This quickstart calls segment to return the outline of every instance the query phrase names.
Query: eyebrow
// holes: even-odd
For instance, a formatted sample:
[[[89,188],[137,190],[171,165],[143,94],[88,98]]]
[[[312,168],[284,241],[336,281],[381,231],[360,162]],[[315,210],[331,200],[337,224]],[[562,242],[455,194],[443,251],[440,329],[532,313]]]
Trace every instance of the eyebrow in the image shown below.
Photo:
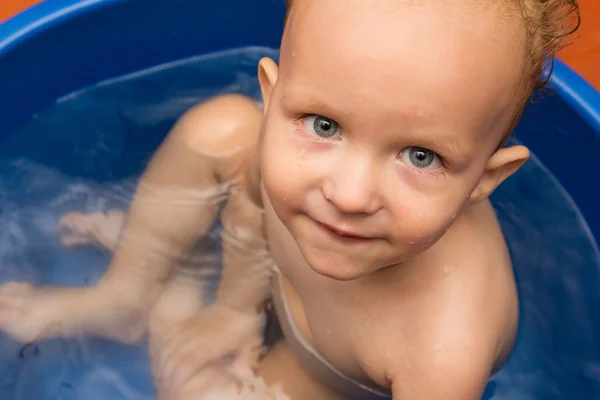
[[[313,95],[310,91],[304,90],[294,87],[283,92],[281,99],[281,103],[284,109],[289,112],[293,109],[299,109],[308,112],[312,111],[317,112],[317,110],[330,118],[334,119],[343,117],[344,113],[334,107],[331,106],[329,102],[320,100],[318,96]]]

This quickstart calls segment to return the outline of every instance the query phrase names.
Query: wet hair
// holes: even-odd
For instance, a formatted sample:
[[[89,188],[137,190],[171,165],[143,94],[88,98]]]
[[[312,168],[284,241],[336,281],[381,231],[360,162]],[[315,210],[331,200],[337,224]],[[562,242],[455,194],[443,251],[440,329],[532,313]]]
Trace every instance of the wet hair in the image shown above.
[[[551,66],[549,62],[553,61],[558,51],[570,43],[567,39],[577,31],[580,25],[580,11],[576,0],[518,0],[522,14],[526,24],[527,34],[529,78],[531,89],[540,88],[546,85],[551,75],[551,70],[545,75],[544,70],[546,65]]]
[[[523,72],[523,81],[521,86],[520,101],[507,136],[513,131],[533,93],[545,87],[551,77],[553,61],[559,51],[570,43],[569,39],[580,27],[580,11],[577,0],[504,0],[508,3],[510,9],[515,10],[521,15],[524,21],[527,35],[526,39],[527,53],[526,66]],[[292,9],[294,0],[286,0],[286,24]]]

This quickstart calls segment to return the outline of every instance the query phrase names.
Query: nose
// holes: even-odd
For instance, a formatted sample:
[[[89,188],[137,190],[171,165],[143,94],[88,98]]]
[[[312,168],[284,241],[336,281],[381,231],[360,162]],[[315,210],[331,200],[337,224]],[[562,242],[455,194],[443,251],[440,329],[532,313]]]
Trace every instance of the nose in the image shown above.
[[[373,162],[366,157],[350,157],[350,159],[342,163],[331,173],[324,179],[321,189],[322,193],[326,200],[336,207],[339,211],[345,214],[363,214],[370,215],[375,213],[381,208],[382,204],[377,188],[377,180],[373,166]]]

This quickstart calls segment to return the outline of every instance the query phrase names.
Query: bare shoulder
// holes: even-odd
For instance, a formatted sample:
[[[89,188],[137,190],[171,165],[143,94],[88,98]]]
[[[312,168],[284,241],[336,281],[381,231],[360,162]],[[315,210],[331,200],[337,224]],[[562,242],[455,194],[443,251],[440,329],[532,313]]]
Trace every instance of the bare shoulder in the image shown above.
[[[517,330],[519,309],[516,282],[511,258],[505,238],[494,210],[489,202],[483,202],[472,209],[471,214],[461,223],[453,239],[454,243],[449,243],[448,247],[456,249],[452,256],[453,262],[456,266],[454,279],[449,279],[450,288],[458,288],[463,294],[451,297],[451,303],[468,313],[465,317],[475,317],[491,335],[496,335],[499,350],[497,364],[502,362],[511,350]]]
[[[511,259],[504,236],[491,204],[486,201],[472,208],[468,216],[458,222],[443,251],[445,255],[438,262],[444,268],[432,304],[437,316],[428,320],[429,331],[446,340],[457,349],[463,341],[466,351],[472,346],[490,362],[492,370],[499,368],[511,352],[518,329],[519,311],[517,288]]]
[[[438,281],[432,281],[430,286],[414,296],[409,307],[398,310],[407,314],[396,321],[389,321],[385,331],[397,333],[381,333],[382,339],[373,341],[391,352],[385,374],[398,398],[425,399],[437,398],[452,399],[479,399],[491,375],[505,360],[512,350],[518,326],[518,301],[510,257],[500,228],[489,203],[475,209],[471,220],[463,220],[448,240],[445,256],[436,260],[441,270]]]
[[[391,352],[385,374],[392,387],[394,398],[427,399],[441,398],[451,400],[479,400],[497,363],[499,351],[499,341],[502,336],[492,318],[488,318],[483,309],[488,301],[471,297],[460,300],[448,295],[446,304],[431,302],[432,308],[421,310],[429,314],[424,318],[415,317],[415,328],[401,330],[396,325],[396,332],[405,332],[394,336],[386,335],[382,341]],[[468,301],[480,303],[474,305]],[[401,337],[402,343],[396,342]]]
[[[246,96],[234,94],[218,96],[198,104],[187,111],[177,122],[170,135],[182,140],[190,148],[206,155],[222,155],[244,146],[255,143],[258,137],[263,118],[263,114],[256,101]]]

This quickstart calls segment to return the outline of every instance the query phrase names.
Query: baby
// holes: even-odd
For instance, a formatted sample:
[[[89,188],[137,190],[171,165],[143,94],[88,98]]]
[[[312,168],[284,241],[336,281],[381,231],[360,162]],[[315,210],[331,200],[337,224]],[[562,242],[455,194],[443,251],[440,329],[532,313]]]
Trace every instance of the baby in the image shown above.
[[[518,302],[510,256],[488,196],[530,157],[524,146],[501,146],[514,127],[533,89],[543,83],[543,65],[552,58],[579,15],[575,0],[422,1],[396,0],[295,0],[289,6],[279,65],[269,59],[260,60],[259,73],[264,109],[242,95],[219,96],[191,109],[179,120],[146,169],[127,215],[115,211],[106,215],[67,215],[63,221],[66,242],[98,242],[115,249],[111,265],[99,284],[89,288],[33,288],[25,283],[7,283],[0,292],[0,327],[23,342],[57,335],[98,334],[131,343],[149,332],[155,375],[164,398],[176,399],[178,388],[190,386],[202,394],[210,384],[228,383],[221,371],[225,357],[228,367],[258,363],[254,372],[270,386],[277,383],[291,399],[391,398],[396,399],[480,399],[490,375],[500,367],[510,354],[518,328]],[[203,306],[201,275],[213,266],[192,250],[213,224],[221,205],[223,271],[215,303]],[[271,302],[283,335],[262,358],[258,351],[262,330],[261,313]]]

